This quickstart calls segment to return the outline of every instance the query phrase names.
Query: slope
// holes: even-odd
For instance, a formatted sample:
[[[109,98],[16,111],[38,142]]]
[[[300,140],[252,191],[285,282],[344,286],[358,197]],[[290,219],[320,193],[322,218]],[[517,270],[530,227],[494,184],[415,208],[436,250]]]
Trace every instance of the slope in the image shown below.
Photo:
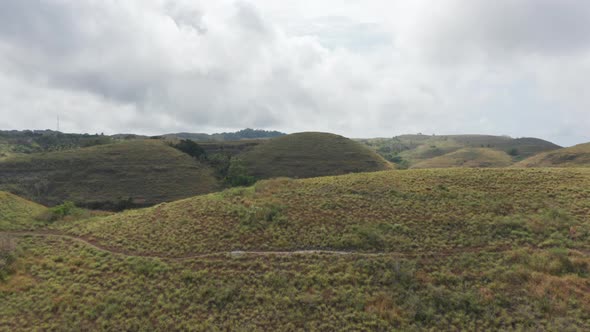
[[[300,180],[278,179],[263,181],[250,188],[241,188],[123,213],[82,223],[56,224],[56,228],[131,252],[169,256],[237,250],[278,250],[323,249],[412,252],[445,250],[455,248],[494,247],[532,243],[538,246],[566,245],[587,247],[590,239],[590,169],[454,169],[393,171],[356,174]],[[576,237],[569,232],[576,228]]]
[[[239,155],[239,159],[244,165],[250,175],[259,178],[286,177],[297,178],[305,178],[329,175],[335,175],[356,172],[366,172],[383,170],[391,168],[390,164],[377,154],[359,143],[338,135],[314,132],[304,132],[270,139]]]
[[[414,165],[410,168],[439,168],[462,167],[506,167],[512,165],[512,159],[506,152],[484,148],[464,148],[459,150],[440,156],[425,160]]]
[[[168,146],[161,141],[149,140],[138,140],[65,151],[35,154],[11,158],[0,162],[0,189],[10,191],[32,200],[48,205],[54,205],[69,199],[82,206],[105,209],[114,209],[132,206],[148,205],[187,197],[216,190],[218,185],[211,169],[179,151]]]
[[[586,143],[570,147],[544,153],[531,157],[516,164],[515,167],[590,167],[590,143]]]
[[[0,191],[0,230],[7,230],[27,228],[29,225],[37,224],[34,218],[46,210],[44,206],[38,204],[24,199],[9,193]]]
[[[420,135],[404,135],[388,138],[361,139],[359,141],[367,145],[375,150],[387,159],[398,164],[402,167],[409,167],[425,160],[444,155],[465,148],[482,148],[509,153],[516,160],[521,160],[542,152],[554,150],[561,147],[547,141],[535,138],[513,138],[506,136],[478,135]]]
[[[5,269],[5,281],[0,280],[0,324],[7,330],[145,330],[156,331],[189,330],[205,331],[216,330],[374,331],[521,330],[548,331],[589,330],[590,223],[590,169],[455,169],[376,172],[300,180],[278,179],[262,181],[251,188],[240,188],[90,220],[54,225],[54,230],[38,231],[37,236],[0,232],[0,237],[18,245],[6,246],[14,262]],[[333,248],[346,254],[294,252],[319,248]],[[70,237],[54,235],[56,228]]]

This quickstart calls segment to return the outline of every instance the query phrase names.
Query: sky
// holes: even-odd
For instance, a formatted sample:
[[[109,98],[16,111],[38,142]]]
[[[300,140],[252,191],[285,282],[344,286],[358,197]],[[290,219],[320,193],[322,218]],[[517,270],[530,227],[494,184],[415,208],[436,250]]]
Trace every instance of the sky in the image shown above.
[[[567,146],[590,141],[590,1],[576,0],[313,0],[185,0],[1,0],[0,11],[0,129],[56,129],[58,115],[62,132],[162,134],[172,132],[217,132],[253,128],[290,132],[327,131],[350,137],[387,137],[410,133],[439,134],[488,134],[543,138]]]

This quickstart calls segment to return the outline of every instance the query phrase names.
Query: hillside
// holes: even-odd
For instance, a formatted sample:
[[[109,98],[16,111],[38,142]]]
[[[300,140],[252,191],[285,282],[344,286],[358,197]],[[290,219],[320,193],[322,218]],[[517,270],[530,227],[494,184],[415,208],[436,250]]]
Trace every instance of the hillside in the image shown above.
[[[259,179],[277,177],[306,178],[320,176],[344,174],[354,172],[367,172],[383,170],[391,168],[388,162],[374,152],[362,145],[349,139],[334,134],[309,132],[288,135],[268,140],[239,155],[239,159],[243,164],[249,174]]]
[[[82,235],[112,246],[141,253],[156,253],[164,255],[179,255],[227,250],[258,249],[276,250],[310,248],[329,248],[418,252],[422,250],[441,250],[459,247],[500,246],[513,243],[545,243],[549,246],[571,244],[567,233],[559,234],[574,224],[579,224],[583,235],[576,244],[588,247],[588,242],[583,241],[589,234],[589,204],[590,170],[457,169],[392,171],[298,180],[280,179],[263,181],[250,188],[240,188],[160,205],[146,209],[130,211],[77,225],[59,225],[73,234]],[[561,209],[567,212],[569,218],[558,233],[541,233],[530,228],[546,219],[545,213]],[[511,235],[512,229],[526,232]]]
[[[380,154],[385,158],[397,164],[401,167],[410,167],[425,160],[440,156],[466,148],[482,148],[509,153],[512,158],[517,161],[534,155],[543,152],[559,149],[559,146],[547,141],[535,138],[513,138],[506,136],[478,135],[403,135],[390,138],[384,138],[364,139],[358,140],[369,146]]]
[[[586,143],[570,147],[544,153],[531,157],[516,164],[515,167],[590,167],[590,143]]]
[[[590,299],[588,291],[590,271],[590,169],[454,169],[377,172],[300,180],[278,179],[262,181],[250,188],[240,188],[84,221],[55,223],[51,229],[21,236],[0,232],[0,240],[17,241],[13,264],[4,269],[5,281],[0,280],[0,324],[13,331],[39,328],[49,330],[296,330],[338,331],[343,330],[405,331],[442,330],[590,330]]]
[[[160,141],[152,140],[138,140],[65,151],[41,153],[15,157],[0,162],[0,189],[11,192],[46,205],[54,205],[70,199],[80,206],[105,209],[115,209],[133,206],[144,206],[214,191],[219,188],[211,168]]]
[[[505,167],[510,166],[513,162],[511,157],[506,152],[485,148],[465,148],[440,156],[431,158],[417,163],[410,167],[415,169],[422,168],[439,168],[462,167],[478,167],[482,168],[491,167]]]
[[[0,230],[25,229],[29,228],[30,225],[36,223],[34,218],[46,210],[44,206],[38,204],[24,199],[9,193],[0,191]]]

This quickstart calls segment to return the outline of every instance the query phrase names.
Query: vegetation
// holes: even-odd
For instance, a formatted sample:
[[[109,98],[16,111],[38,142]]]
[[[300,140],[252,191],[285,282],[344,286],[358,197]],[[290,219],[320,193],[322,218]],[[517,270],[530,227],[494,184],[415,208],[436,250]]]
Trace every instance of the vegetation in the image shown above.
[[[0,159],[19,154],[26,154],[40,152],[67,150],[76,148],[107,144],[112,142],[111,138],[107,136],[95,134],[96,135],[82,134],[67,134],[50,130],[40,131],[27,131],[0,131]]]
[[[148,330],[159,331],[182,330],[206,331],[213,330],[308,330],[331,331],[345,330],[402,331],[437,330],[588,330],[590,326],[590,298],[587,291],[590,260],[587,255],[569,249],[513,249],[503,252],[459,252],[455,254],[409,258],[390,255],[361,256],[353,255],[219,255],[200,259],[172,260],[111,254],[64,238],[40,237],[18,239],[19,254],[6,280],[0,283],[0,325],[8,330]]]
[[[372,148],[386,159],[397,164],[399,168],[407,168],[424,161],[467,148],[478,148],[490,150],[490,153],[499,152],[507,152],[515,162],[542,152],[559,149],[560,147],[550,142],[534,138],[512,138],[505,136],[477,135],[420,135],[404,135],[391,138],[362,139],[358,140]]]
[[[46,205],[56,205],[68,200],[79,206],[102,209],[118,210],[131,207],[150,205],[214,191],[220,187],[210,167],[169,146],[158,140],[135,140],[74,150],[37,154],[15,157],[0,162],[0,189],[8,191]]]
[[[270,131],[254,129],[247,128],[236,132],[227,132],[214,134],[208,135],[210,134],[194,133],[179,133],[163,135],[167,138],[183,139],[187,139],[195,141],[237,141],[241,140],[264,139],[278,137],[283,136],[286,134],[276,131]]]
[[[490,167],[505,167],[510,166],[513,162],[511,156],[504,152],[485,148],[465,148],[440,156],[425,160],[414,165],[410,168],[438,168],[461,167],[477,167],[481,168]]]
[[[34,221],[35,217],[42,213],[47,209],[43,206],[38,204],[21,198],[6,192],[0,192],[0,230],[25,229],[36,226],[35,225],[39,226],[40,223]]]
[[[248,171],[250,176],[260,179],[278,177],[305,178],[320,176],[344,174],[354,172],[366,172],[390,169],[391,165],[381,157],[364,146],[349,139],[337,135],[322,133],[308,132],[288,135],[269,140],[239,155]]]
[[[202,158],[206,158],[206,153],[204,149],[198,144],[192,140],[184,139],[182,140],[181,140],[177,143],[172,143],[171,146],[189,155],[190,156],[198,159]]]
[[[460,249],[535,246],[586,249],[590,240],[590,169],[458,169],[391,171],[299,180],[281,179],[262,181],[250,188],[237,188],[221,192],[82,222],[52,224],[52,228],[89,239],[103,245],[138,254],[155,254],[172,257],[233,250],[279,250],[324,249],[399,252],[410,253],[450,251]],[[255,228],[243,228],[245,215],[265,215],[272,209],[272,222],[257,219]]]
[[[590,168],[500,168],[553,145],[539,140],[484,136],[409,136],[365,142],[400,168],[423,168],[398,171],[367,147],[334,134],[302,133],[268,140],[227,142],[176,141],[174,149],[161,138],[110,137],[127,142],[10,157],[0,163],[0,187],[52,205],[48,208],[6,192],[0,192],[0,330],[209,331],[247,331],[270,330],[301,331],[545,330],[590,331]],[[565,166],[584,165],[586,145],[541,154],[525,161],[539,165]],[[111,213],[83,209],[88,206],[124,208],[160,203],[147,208]],[[224,185],[236,187],[217,192]]]
[[[561,149],[540,154],[522,161],[514,165],[517,167],[590,167],[590,143],[586,143],[567,148]]]

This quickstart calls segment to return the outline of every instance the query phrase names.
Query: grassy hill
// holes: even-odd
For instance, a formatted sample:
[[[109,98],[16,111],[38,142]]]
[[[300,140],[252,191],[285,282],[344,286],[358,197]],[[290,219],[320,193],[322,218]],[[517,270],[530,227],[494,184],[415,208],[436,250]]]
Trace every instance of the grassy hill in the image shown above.
[[[439,168],[462,167],[478,167],[482,168],[491,167],[506,167],[512,165],[513,161],[511,157],[506,152],[484,148],[465,148],[440,156],[431,158],[415,164],[410,168]]]
[[[527,159],[520,162],[515,165],[517,167],[590,167],[590,143],[587,143],[540,154]]]
[[[283,136],[265,141],[251,149],[239,155],[239,159],[243,163],[249,174],[257,178],[287,177],[296,178],[304,178],[329,175],[335,175],[356,172],[366,172],[383,170],[391,168],[390,164],[377,154],[360,144],[344,137],[328,133],[307,132]]]
[[[14,157],[0,162],[0,189],[5,190],[47,205],[55,205],[67,200],[73,201],[78,205],[89,207],[107,209],[121,207],[149,205],[214,191],[219,188],[211,168],[181,152],[168,146],[164,142],[153,140],[138,140],[79,149]]]
[[[35,217],[39,215],[47,209],[47,208],[41,205],[24,199],[9,193],[0,191],[0,230],[24,229],[28,228],[31,224],[35,224]]]
[[[590,170],[464,169],[392,171],[298,180],[280,179],[263,181],[250,188],[240,188],[160,205],[146,209],[129,211],[89,222],[59,226],[74,234],[90,237],[104,244],[141,253],[156,253],[171,256],[229,250],[327,248],[416,252],[469,247],[532,244],[545,246],[564,245],[588,247],[590,219]],[[569,226],[580,226],[580,237],[575,241],[569,240]],[[558,228],[542,230],[556,222],[564,222]],[[561,220],[552,221],[552,212]]]
[[[402,135],[391,138],[385,138],[363,139],[359,141],[369,146],[389,160],[396,163],[402,167],[409,167],[426,160],[437,157],[466,148],[482,148],[509,153],[515,161],[521,160],[542,152],[554,150],[560,148],[559,146],[547,141],[535,138],[513,138],[505,136],[479,135]]]
[[[52,236],[20,237],[8,278],[0,284],[0,324],[10,330],[44,329],[49,330],[305,330],[336,331],[341,330],[402,331],[445,330],[590,330],[590,169],[474,169],[456,168],[377,172],[298,180],[278,179],[262,181],[250,188],[238,188],[90,220],[54,224],[51,229],[79,237],[75,238]],[[288,250],[335,249],[349,254],[264,252],[268,250]]]

